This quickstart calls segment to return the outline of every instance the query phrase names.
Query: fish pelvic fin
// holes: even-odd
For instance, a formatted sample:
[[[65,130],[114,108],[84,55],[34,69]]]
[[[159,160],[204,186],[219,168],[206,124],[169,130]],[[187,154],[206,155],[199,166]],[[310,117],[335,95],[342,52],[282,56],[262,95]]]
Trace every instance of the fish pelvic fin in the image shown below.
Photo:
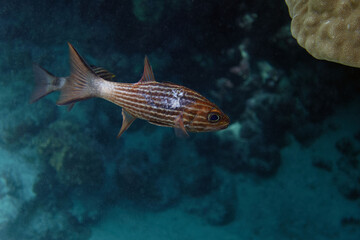
[[[56,85],[54,83],[59,82],[57,77],[52,74],[37,64],[33,63],[33,70],[35,85],[30,98],[30,103],[34,103],[35,102],[54,91],[58,90]]]
[[[58,105],[66,105],[97,96],[97,87],[96,80],[100,79],[92,69],[79,54],[73,46],[68,42],[69,47],[71,68],[71,74],[63,88],[61,89],[61,93],[60,97],[57,102]]]
[[[118,139],[130,126],[136,118],[136,117],[133,116],[129,113],[123,108],[122,110],[122,114],[123,120],[121,128],[117,136]]]
[[[175,126],[174,128],[176,136],[180,138],[185,138],[189,137],[189,135],[186,130],[184,125],[183,120],[182,114],[180,114],[175,120]]]

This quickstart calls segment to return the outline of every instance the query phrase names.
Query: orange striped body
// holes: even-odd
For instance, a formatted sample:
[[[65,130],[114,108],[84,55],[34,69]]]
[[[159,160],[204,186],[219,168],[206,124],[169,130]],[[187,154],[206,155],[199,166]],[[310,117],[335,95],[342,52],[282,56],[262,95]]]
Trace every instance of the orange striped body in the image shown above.
[[[102,93],[102,97],[122,107],[134,117],[146,120],[153,124],[168,127],[175,127],[176,119],[181,115],[185,130],[193,132],[212,131],[213,127],[207,120],[208,113],[212,110],[216,110],[217,106],[209,101],[198,93],[188,88],[178,85],[170,83],[161,83],[154,81],[142,82],[134,84],[130,84],[111,82],[106,82],[106,85],[111,85],[107,92]],[[223,128],[227,127],[228,123],[228,119],[223,119]]]

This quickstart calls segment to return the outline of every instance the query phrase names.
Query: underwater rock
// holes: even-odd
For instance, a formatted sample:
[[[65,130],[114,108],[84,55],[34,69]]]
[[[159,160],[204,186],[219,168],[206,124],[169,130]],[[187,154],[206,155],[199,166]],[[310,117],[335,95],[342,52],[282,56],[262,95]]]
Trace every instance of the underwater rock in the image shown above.
[[[354,200],[360,198],[360,150],[358,146],[355,141],[351,138],[347,137],[343,137],[335,143],[336,149],[343,155],[335,162],[334,180],[336,185],[339,190],[346,198]]]
[[[202,218],[208,223],[215,226],[220,226],[225,225],[231,223],[235,219],[236,213],[236,203],[237,199],[234,180],[225,175],[218,176],[219,179],[225,179],[219,183],[219,187],[214,191],[212,193],[201,198],[194,198],[185,200],[183,206],[185,211],[189,213],[197,215]]]
[[[347,198],[353,200],[357,200],[360,196],[360,161],[358,158],[350,157],[351,158],[343,156],[336,163],[337,168],[334,175],[335,182],[340,192]]]
[[[17,179],[15,179],[13,175],[8,172],[2,172],[0,175],[0,235],[3,230],[8,226],[8,224],[15,220],[20,210],[21,204],[25,201],[18,197],[19,188],[21,188],[20,184]]]
[[[139,203],[142,207],[146,207],[150,209],[157,210],[168,206],[175,202],[180,196],[180,186],[178,181],[175,177],[162,172],[165,166],[159,159],[150,158],[146,152],[130,148],[120,161],[117,167],[117,179],[121,194]]]
[[[61,186],[57,180],[56,173],[56,172],[53,168],[49,167],[48,166],[45,170],[37,175],[36,180],[33,187],[33,191],[36,195],[37,199],[52,200],[57,197],[63,195],[65,191],[64,190]]]
[[[104,210],[105,205],[104,200],[104,196],[100,193],[95,193],[89,194],[87,193],[83,194],[76,193],[71,196],[71,208],[69,212],[76,221],[77,222],[82,225],[86,225],[93,224],[99,221],[102,215],[105,211]]]
[[[149,157],[145,151],[139,151],[135,149],[131,149],[127,151],[126,155],[121,158],[117,167],[118,181],[120,188],[130,197],[135,197],[140,195],[144,192],[146,187],[150,185],[154,184],[154,179],[160,175],[160,162],[153,162]]]
[[[247,100],[246,109],[244,114],[244,118],[248,121],[252,121],[252,129],[258,133],[261,132],[265,142],[275,144],[283,145],[285,133],[290,129],[293,123],[293,117],[295,106],[295,101],[288,96],[284,95],[269,93],[257,93],[251,98]],[[254,127],[257,126],[257,129]],[[241,136],[245,137],[244,135]]]
[[[328,171],[326,172],[331,172],[333,168],[333,164],[328,159],[324,159],[324,158],[319,156],[316,156],[312,157],[312,165],[317,168],[323,170]]]
[[[199,157],[200,158],[186,158],[187,163],[180,168],[175,168],[178,169],[177,175],[180,180],[182,192],[191,196],[195,197],[199,197],[204,195],[212,191],[216,186],[216,180],[213,172],[212,165],[203,158]]]
[[[148,201],[147,205],[149,209],[156,210],[158,210],[163,209],[172,205],[176,203],[181,197],[180,184],[178,180],[174,176],[170,175],[163,175],[156,179],[157,180],[154,186],[151,187],[148,192]]]
[[[226,129],[215,134],[198,135],[195,139],[195,143],[198,153],[202,156],[209,160],[216,165],[224,168],[231,172],[235,172],[244,171],[246,168],[242,160],[246,157],[247,151],[246,141],[240,138],[240,133],[242,125],[238,122],[232,124]],[[209,146],[216,146],[213,151],[209,151]],[[221,149],[221,151],[217,151],[217,149]]]
[[[45,205],[37,205],[40,203],[33,201],[22,208],[22,216],[19,217],[8,231],[9,239],[29,239],[40,240],[44,239],[59,240],[67,239],[72,240],[84,240],[89,239],[91,233],[89,229],[80,224],[69,214],[58,209],[52,209]]]
[[[248,120],[247,120],[242,123],[241,134],[241,136],[245,139],[250,139],[260,134],[261,134],[261,130],[258,125],[257,122]]]
[[[281,163],[281,159],[280,148],[275,145],[266,144],[265,142],[262,142],[262,138],[259,138],[259,141],[255,141],[256,138],[250,142],[249,149],[250,149],[249,154],[247,161],[249,168],[260,176],[264,177],[268,177],[275,174]]]
[[[219,226],[228,224],[234,220],[234,212],[233,208],[231,204],[227,204],[223,202],[215,200],[210,203],[210,204],[207,210],[206,211],[206,215],[205,217],[208,223],[211,225]]]
[[[205,158],[200,156],[194,151],[189,150],[181,154],[172,154],[172,157],[166,159],[169,161],[169,172],[173,175],[179,180],[181,188],[182,194],[189,195],[193,197],[200,197],[211,192],[217,185],[217,180],[213,168],[213,164]]]
[[[203,157],[199,156],[191,141],[182,142],[181,139],[177,138],[173,132],[164,135],[161,144],[162,149],[161,154],[162,161],[166,163],[167,173],[174,176],[178,180],[182,194],[199,197],[211,191],[214,187],[214,182],[215,182],[212,163]]]
[[[295,123],[294,126],[291,131],[292,135],[293,134],[297,141],[298,141],[303,145],[305,146],[311,144],[313,140],[320,136],[323,131],[320,123],[314,123],[308,122],[305,120],[301,120],[299,119],[296,125]]]
[[[199,154],[211,160],[215,165],[220,166],[233,173],[244,172],[251,172],[263,177],[268,177],[275,173],[281,162],[280,147],[271,143],[267,143],[261,133],[251,134],[252,138],[248,139],[242,137],[243,125],[239,123],[233,123],[229,128],[215,135],[209,135],[202,137],[200,136],[195,139],[195,143]],[[222,151],[213,151],[209,152],[208,146],[216,146]]]
[[[224,225],[228,224],[234,220],[236,215],[236,202],[237,200],[235,186],[234,182],[230,181],[226,181],[226,182],[222,184],[219,188],[219,190],[215,192],[215,196],[210,202],[209,208],[207,209],[205,217],[209,224],[214,225]]]
[[[216,157],[214,156],[213,160],[216,165],[219,166],[223,167],[233,173],[246,171],[250,169],[247,163],[248,151],[249,151],[247,143],[232,141],[233,140],[222,140],[219,144],[220,148],[224,151],[222,155],[219,153]]]
[[[351,216],[349,217],[343,217],[340,222],[342,226],[347,227],[352,226],[357,228],[360,227],[360,219],[359,217],[355,217]]]
[[[85,134],[78,125],[73,122],[66,120],[59,120],[49,125],[49,128],[43,131],[36,141],[37,141],[37,150],[40,157],[46,164],[55,170],[58,182],[64,186],[70,188],[78,186],[92,191],[102,185],[104,178],[105,172],[102,160],[96,151],[97,147],[96,143]]]
[[[22,201],[18,199],[8,195],[7,195],[3,197],[0,197],[1,204],[0,205],[0,235],[2,235],[2,233],[16,218],[20,210],[21,205]]]
[[[6,152],[0,148],[0,157],[1,155],[0,164],[0,239],[8,239],[4,235],[13,224],[13,222],[22,214],[22,206],[36,197],[32,191],[32,187],[35,181],[35,177],[37,173],[33,166],[27,163],[16,155],[11,154]]]
[[[67,221],[63,224],[69,224],[74,223],[82,226],[95,223],[100,219],[101,215],[104,211],[103,205],[106,200],[106,194],[100,189],[96,189],[96,191],[90,192],[86,188],[85,190],[80,188],[66,189],[62,184],[58,182],[55,170],[50,167],[38,175],[36,183],[34,185],[34,193],[36,193],[36,198],[33,206],[28,207],[38,208],[40,206],[45,206],[46,209],[39,209],[39,211],[51,211],[55,209],[60,212],[67,212],[67,217],[62,220]],[[23,219],[19,217],[18,221],[22,221]]]
[[[355,143],[349,138],[341,138],[341,139],[337,141],[335,145],[337,150],[345,156],[350,157],[354,157],[360,153],[360,149],[355,149]]]
[[[2,129],[2,140],[5,145],[10,148],[17,148],[29,143],[29,138],[34,136],[40,132],[46,126],[53,121],[54,121],[57,115],[57,110],[49,100],[44,99],[44,100],[30,106],[26,105],[22,107],[17,107],[8,113],[0,126]]]

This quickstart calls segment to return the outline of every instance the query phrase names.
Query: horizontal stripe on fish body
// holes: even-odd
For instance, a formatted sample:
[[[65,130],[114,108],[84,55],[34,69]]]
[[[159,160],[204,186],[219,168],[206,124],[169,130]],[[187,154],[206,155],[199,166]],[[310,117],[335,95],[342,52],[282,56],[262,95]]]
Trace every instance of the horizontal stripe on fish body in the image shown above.
[[[126,110],[127,111],[134,116],[145,120],[154,122],[158,122],[162,124],[162,126],[174,127],[175,125],[175,120],[176,118],[172,116],[157,116],[157,114],[152,112],[146,111],[140,111],[135,108],[131,106],[132,107],[125,108]]]
[[[146,82],[144,83],[138,83],[130,85],[130,87],[127,83],[126,85],[120,84],[116,86],[117,91],[122,92],[130,92],[137,91],[144,94],[148,93],[152,93],[154,95],[161,94],[165,94],[169,96],[173,96],[174,92],[172,91],[180,91],[184,93],[186,97],[191,97],[192,100],[200,100],[205,102],[209,102],[206,98],[202,96],[198,93],[188,88],[178,85],[170,83],[147,82]]]
[[[129,99],[123,96],[117,96],[112,102],[122,107],[127,108],[131,107],[135,109],[136,109],[137,112],[146,111],[148,112],[151,111],[155,112],[163,117],[171,116],[175,116],[176,117],[183,112],[184,115],[189,115],[188,111],[184,112],[184,110],[178,110],[163,109],[155,108],[143,102],[136,101],[135,99]],[[192,110],[196,111],[196,108]],[[185,109],[185,110],[189,110],[187,109],[189,108]]]
[[[139,92],[134,92],[130,93],[123,91],[118,92],[120,91],[115,90],[115,93],[119,94],[124,97],[125,97],[129,100],[130,99],[135,100],[144,104],[149,104],[158,107],[160,107],[168,109],[172,109],[174,108],[167,106],[171,104],[171,95],[168,94],[164,95],[156,94],[158,95],[150,94],[140,94],[143,98],[139,97]],[[197,106],[210,107],[214,107],[214,105],[208,103],[203,101],[199,101],[194,99],[192,99],[186,95],[180,100],[180,106],[186,107],[191,105],[196,102]]]
[[[156,85],[153,89],[144,91],[142,84],[138,84],[137,88],[133,88],[126,86],[127,87],[122,89],[121,83],[115,86],[115,92],[121,94],[128,96],[131,96],[137,99],[141,99],[141,94],[145,100],[149,100],[154,101],[155,105],[159,105],[168,108],[172,108],[181,107],[184,105],[190,105],[195,102],[200,105],[206,107],[215,107],[215,105],[206,100],[204,97],[198,97],[199,94],[194,94],[194,91],[185,88],[180,86],[176,88],[162,87],[162,90],[159,90]],[[179,104],[177,106],[176,101],[179,101]],[[153,102],[149,102],[150,105]]]
[[[190,124],[198,124],[196,123],[203,124],[201,123],[206,124],[206,116],[199,116],[196,110],[197,109],[193,109],[193,112],[183,111],[173,111],[169,113],[169,110],[159,111],[159,109],[154,109],[147,105],[140,105],[134,102],[129,103],[131,104],[121,104],[122,108],[123,107],[134,116],[142,119],[155,121],[159,122],[163,120],[168,123],[174,123],[175,119],[180,115],[184,116],[183,117],[184,125],[186,126]],[[196,115],[198,115],[198,119],[200,119],[203,121],[192,121]],[[171,124],[169,125],[173,125],[175,124]],[[123,97],[122,100],[124,100]]]
[[[156,114],[148,112],[143,110],[139,111],[138,109],[134,109],[134,107],[130,107],[125,109],[134,116],[136,116],[142,119],[144,119],[156,125],[166,127],[175,127],[175,123],[176,117],[172,116],[156,116]],[[207,123],[205,122],[206,118],[204,118],[204,121],[190,121],[185,117],[184,116],[183,120],[185,128],[194,131],[202,131],[209,127]],[[210,127],[209,130],[211,129]]]
[[[209,110],[215,106],[208,102],[198,100],[198,96],[194,94],[195,98],[192,98],[192,95],[185,94],[181,96],[175,96],[180,98],[182,97],[186,100],[179,100],[180,106],[176,108],[172,108],[168,106],[174,98],[172,90],[175,88],[161,86],[159,88],[154,84],[152,84],[157,91],[144,92],[140,83],[133,87],[133,85],[118,83],[113,83],[112,91],[107,94],[108,95],[107,99],[112,102],[124,108],[135,117],[149,121],[157,125],[174,127],[176,118],[180,115],[182,115],[185,128],[189,128],[190,125],[201,124],[207,125],[207,120],[206,116]],[[196,115],[198,120],[194,122],[193,120]],[[180,87],[176,87],[175,90],[179,89],[184,90]],[[150,97],[153,102],[148,102]],[[205,107],[205,110],[199,107],[199,106]],[[200,125],[195,128],[202,128]]]
[[[112,91],[106,94],[106,98],[116,101],[121,102],[122,97],[132,98],[132,100],[144,104],[151,104],[161,108],[168,109],[175,109],[183,107],[189,105],[196,102],[201,105],[205,107],[214,107],[214,105],[205,100],[207,99],[200,98],[193,94],[186,91],[188,89],[176,88],[165,88],[160,91],[156,88],[153,90],[143,91],[140,84],[136,87],[131,87],[127,85],[125,87],[120,83],[113,83],[114,85]],[[119,98],[121,99],[114,99]]]

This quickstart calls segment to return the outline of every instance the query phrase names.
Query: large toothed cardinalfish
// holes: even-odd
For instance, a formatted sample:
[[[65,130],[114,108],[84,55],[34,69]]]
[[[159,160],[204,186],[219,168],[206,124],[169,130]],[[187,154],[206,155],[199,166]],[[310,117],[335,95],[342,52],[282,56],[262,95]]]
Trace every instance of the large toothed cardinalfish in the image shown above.
[[[140,80],[134,84],[109,81],[96,72],[94,68],[90,67],[69,42],[71,69],[71,74],[66,80],[60,90],[61,93],[57,105],[64,105],[73,104],[79,101],[95,97],[102,98],[122,107],[122,113],[123,121],[122,126],[117,136],[120,137],[130,126],[136,118],[144,119],[150,123],[155,125],[174,128],[177,135],[183,136],[187,136],[189,132],[204,132],[220,130],[227,128],[230,122],[229,118],[214,104],[198,93],[190,89],[180,85],[166,82],[162,83],[155,81],[154,75],[151,66],[147,57],[145,57],[144,64],[144,71]]]

